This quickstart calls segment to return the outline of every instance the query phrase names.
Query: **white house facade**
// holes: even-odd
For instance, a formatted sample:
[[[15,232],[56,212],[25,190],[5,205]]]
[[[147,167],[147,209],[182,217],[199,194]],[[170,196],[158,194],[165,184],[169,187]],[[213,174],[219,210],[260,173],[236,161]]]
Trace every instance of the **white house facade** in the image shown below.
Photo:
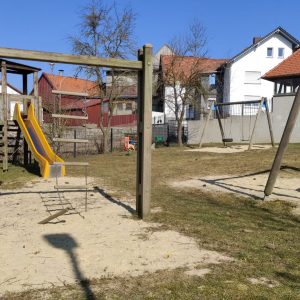
[[[222,66],[222,93],[218,97],[218,102],[234,102],[258,100],[264,97],[270,100],[274,93],[274,83],[260,78],[265,74],[293,53],[296,48],[299,47],[299,41],[280,27],[279,27],[262,38],[253,38],[253,44],[230,60]]]
[[[14,108],[16,103],[18,103],[20,104],[21,111],[23,111],[23,103],[20,103],[17,101],[10,101],[10,105],[8,109],[9,110],[10,120],[14,119],[13,118]],[[8,95],[10,94],[15,95],[19,95],[22,93],[16,89],[16,88],[9,84],[7,84],[7,93]],[[0,82],[0,93],[2,93],[2,86]]]

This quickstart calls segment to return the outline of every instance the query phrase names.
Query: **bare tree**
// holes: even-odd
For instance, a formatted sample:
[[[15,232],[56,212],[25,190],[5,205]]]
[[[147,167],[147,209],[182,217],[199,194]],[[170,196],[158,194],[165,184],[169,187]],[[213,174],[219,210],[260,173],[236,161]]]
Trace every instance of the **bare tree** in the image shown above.
[[[203,78],[203,76],[207,68],[207,60],[205,57],[207,53],[206,46],[207,42],[206,31],[202,24],[196,20],[192,22],[184,36],[173,38],[169,44],[173,54],[167,56],[163,56],[161,62],[162,68],[159,81],[159,85],[162,90],[162,96],[166,106],[173,115],[176,122],[177,130],[177,141],[179,146],[182,146],[182,138],[183,122],[187,108],[190,104],[195,108],[200,105],[200,97],[207,94],[207,85]]]
[[[134,35],[135,19],[135,15],[131,8],[127,7],[121,9],[116,6],[115,3],[110,6],[105,5],[102,0],[92,0],[89,5],[83,8],[80,16],[81,22],[79,25],[79,34],[70,38],[74,53],[84,55],[114,58],[126,58],[136,49]],[[120,70],[115,71],[111,69],[111,77],[110,88],[107,93],[105,91],[106,69],[99,67],[79,67],[78,71],[84,71],[87,77],[94,79],[98,89],[99,97],[106,100],[101,102],[100,113],[100,128],[103,134],[103,152],[109,152],[109,134],[111,126],[111,121],[116,103],[120,96]],[[107,113],[107,120],[103,117]]]

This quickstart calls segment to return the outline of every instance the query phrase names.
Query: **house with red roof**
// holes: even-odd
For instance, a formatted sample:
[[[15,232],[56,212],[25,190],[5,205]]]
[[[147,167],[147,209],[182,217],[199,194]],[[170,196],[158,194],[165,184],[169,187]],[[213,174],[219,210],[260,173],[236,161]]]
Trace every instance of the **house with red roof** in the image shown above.
[[[108,117],[107,108],[108,100],[105,96],[105,87],[101,90],[97,83],[94,81],[67,76],[42,73],[38,83],[39,94],[42,98],[43,103],[44,117],[46,123],[52,121],[51,114],[54,113],[60,113],[71,114],[80,116],[88,114],[88,124],[96,124],[99,128],[100,120],[100,109],[102,109],[104,118],[103,123],[105,127],[107,125]],[[128,109],[122,98],[117,102],[111,122],[111,126],[130,126],[136,123],[136,115],[132,113],[132,106]],[[68,125],[73,126],[82,125],[82,121],[72,120],[67,123]],[[132,92],[130,88],[128,92]]]
[[[193,76],[201,76],[202,84],[206,91],[198,95],[195,95],[194,101],[183,109],[185,109],[184,116],[184,120],[196,120],[200,118],[201,114],[206,108],[207,99],[214,100],[216,99],[216,90],[213,80],[217,73],[220,66],[226,62],[226,59],[214,59],[202,57],[181,56],[167,55],[161,55],[161,75],[164,83],[162,87],[160,87],[161,93],[161,97],[164,101],[164,110],[166,121],[175,120],[175,115],[176,105],[181,105],[174,102],[174,84],[179,86],[175,89],[179,93],[183,93],[184,89],[191,82]]]
[[[38,84],[39,94],[42,98],[43,102],[43,106],[46,111],[55,109],[59,107],[62,109],[67,105],[72,104],[75,100],[79,100],[83,101],[85,97],[81,97],[75,96],[62,94],[59,98],[56,93],[55,95],[52,91],[61,91],[75,93],[82,93],[87,94],[89,98],[99,97],[100,91],[98,86],[94,81],[71,77],[69,76],[57,75],[46,73],[42,73],[39,79]]]
[[[218,84],[219,90],[217,98],[219,102],[233,102],[258,100],[264,97],[271,101],[274,91],[274,83],[265,79],[263,75],[277,66],[287,58],[292,55],[295,50],[299,47],[300,43],[297,39],[290,34],[281,27],[277,27],[276,29],[262,37],[254,37],[252,44],[229,60],[219,68]]]

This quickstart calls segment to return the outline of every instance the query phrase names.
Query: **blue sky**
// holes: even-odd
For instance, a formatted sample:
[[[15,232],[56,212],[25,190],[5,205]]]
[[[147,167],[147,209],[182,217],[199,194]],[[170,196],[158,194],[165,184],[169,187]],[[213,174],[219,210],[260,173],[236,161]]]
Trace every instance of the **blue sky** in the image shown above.
[[[204,1],[200,0],[153,0],[149,1],[141,0],[116,0],[117,5],[129,4],[137,14],[136,35],[139,46],[150,42],[154,47],[154,51],[158,50],[160,46],[169,41],[173,36],[183,33],[192,19],[198,18],[207,29],[208,41],[208,56],[216,58],[225,58],[232,57],[250,44],[253,36],[262,36],[268,33],[278,26],[281,26],[291,34],[300,39],[299,13],[300,9],[300,1],[294,0],[279,1],[273,0],[253,0],[249,1],[223,0]],[[2,28],[0,38],[0,47],[5,47],[71,53],[71,48],[67,36],[77,33],[78,29],[80,7],[89,1],[83,0],[2,0],[1,5],[1,20]],[[55,70],[63,67],[69,75],[73,75],[73,68],[68,66],[60,66],[56,65]],[[49,64],[33,63],[29,64],[42,67],[45,71],[49,71]],[[112,1],[106,0],[107,4]]]

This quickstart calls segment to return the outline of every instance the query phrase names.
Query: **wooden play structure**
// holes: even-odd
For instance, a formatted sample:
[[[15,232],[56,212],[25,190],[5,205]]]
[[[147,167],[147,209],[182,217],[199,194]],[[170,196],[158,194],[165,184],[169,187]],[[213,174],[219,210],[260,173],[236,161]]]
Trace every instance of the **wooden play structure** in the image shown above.
[[[4,59],[16,59],[54,63],[59,63],[79,65],[93,66],[122,69],[127,69],[137,71],[138,75],[138,142],[137,159],[136,194],[136,210],[139,217],[142,218],[146,217],[150,212],[151,186],[151,147],[152,125],[152,75],[153,71],[152,58],[152,45],[144,45],[143,49],[139,50],[137,60],[125,60],[110,58],[103,58],[88,56],[73,55],[40,51],[36,51],[6,48],[0,48],[0,57]],[[3,107],[2,111],[4,115],[2,123],[2,130],[3,134],[2,143],[4,151],[3,160],[3,170],[8,171],[8,120],[8,107],[9,97],[5,88],[6,84],[6,78],[7,68],[5,60],[2,64],[2,102]],[[38,70],[33,70],[34,76],[34,96],[27,96],[27,80],[28,70],[23,76],[24,95],[18,97],[22,102],[24,98],[34,100],[38,99],[37,78],[37,74]],[[40,114],[42,109],[40,101],[38,102],[36,111]],[[38,115],[37,119],[41,122],[42,118]],[[25,103],[25,110],[28,105]],[[64,163],[65,167],[68,164]]]
[[[0,60],[1,65],[2,89],[0,96],[0,116],[1,152],[2,167],[3,171],[8,171],[8,160],[15,161],[21,147],[20,140],[21,137],[19,128],[16,125],[13,119],[13,116],[15,104],[19,104],[23,113],[26,114],[30,103],[33,103],[35,107],[35,116],[38,123],[42,124],[42,110],[41,99],[38,94],[38,72],[41,69],[1,59]],[[19,75],[22,80],[22,91],[19,93],[9,93],[8,91],[9,85],[7,81],[7,74],[12,74]],[[24,149],[23,151],[24,155],[24,164],[27,165],[29,160],[31,159],[26,140],[23,145]],[[28,76],[33,75],[33,91],[29,96],[28,85]]]
[[[258,100],[219,103],[214,101],[210,101],[209,106],[209,111],[201,135],[199,144],[199,148],[201,148],[206,134],[209,129],[208,128],[209,120],[211,119],[214,112],[217,119],[221,135],[222,142],[224,147],[228,146],[228,143],[234,142],[234,139],[232,137],[232,124],[233,118],[240,120],[239,124],[241,132],[241,142],[248,142],[248,151],[252,148],[256,130],[258,120],[264,108],[266,114],[270,136],[271,144],[273,147],[275,146],[270,112],[267,99],[263,98]],[[248,126],[244,120],[247,116],[248,120]]]

